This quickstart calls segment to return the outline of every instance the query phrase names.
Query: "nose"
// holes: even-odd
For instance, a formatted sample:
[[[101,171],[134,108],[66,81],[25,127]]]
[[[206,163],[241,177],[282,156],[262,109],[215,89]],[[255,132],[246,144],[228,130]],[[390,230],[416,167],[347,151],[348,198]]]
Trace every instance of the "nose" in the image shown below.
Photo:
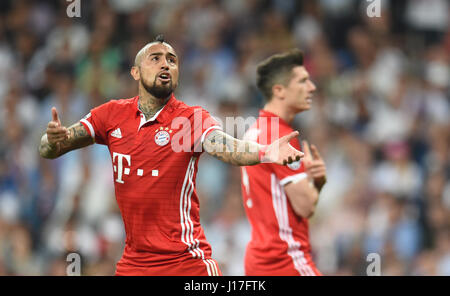
[[[310,82],[310,92],[314,92],[316,90],[316,86],[311,80]]]
[[[165,70],[169,70],[169,65],[166,59],[164,58],[160,60],[162,61],[161,64],[161,69]]]

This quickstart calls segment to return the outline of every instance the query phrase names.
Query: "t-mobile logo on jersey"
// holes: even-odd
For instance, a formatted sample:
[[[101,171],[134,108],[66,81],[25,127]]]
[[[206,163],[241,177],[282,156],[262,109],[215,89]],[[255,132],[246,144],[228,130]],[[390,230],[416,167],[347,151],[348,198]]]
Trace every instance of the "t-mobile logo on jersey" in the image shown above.
[[[122,184],[125,182],[122,179],[123,175],[129,175],[130,173],[130,168],[128,167],[124,167],[123,159],[125,159],[127,163],[128,166],[131,166],[131,156],[114,152],[113,153],[113,167],[114,173],[117,173],[117,178],[115,181]],[[116,157],[117,159],[117,166],[115,165],[116,161]]]
[[[113,152],[113,169],[114,173],[117,173],[117,178],[114,180],[119,183],[124,184],[123,175],[130,175],[131,169],[130,170],[131,162],[131,156],[129,155]],[[137,168],[136,172],[135,170],[137,176],[141,177],[145,175],[144,173],[144,169],[138,168]],[[152,169],[151,172],[151,176],[154,177],[158,177],[159,175],[159,170],[157,169]],[[126,161],[126,163],[124,163],[124,158]],[[116,161],[117,158],[117,163]],[[124,166],[129,166],[127,167]]]

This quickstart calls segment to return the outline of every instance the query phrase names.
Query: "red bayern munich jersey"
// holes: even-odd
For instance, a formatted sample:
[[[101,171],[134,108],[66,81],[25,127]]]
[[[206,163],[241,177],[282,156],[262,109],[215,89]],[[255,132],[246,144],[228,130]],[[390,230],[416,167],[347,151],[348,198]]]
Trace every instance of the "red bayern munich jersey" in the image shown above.
[[[308,229],[308,220],[296,215],[284,190],[284,186],[290,182],[300,180],[307,177],[302,164],[301,161],[285,166],[269,163],[265,163],[253,166],[241,167],[242,181],[242,190],[244,207],[252,229],[251,239],[247,247],[245,257],[245,275],[271,276],[276,275],[320,275],[312,260]],[[283,136],[290,134],[294,130],[282,119],[266,110],[261,110],[258,119],[252,127],[246,132],[245,139],[255,141],[261,144],[266,145]],[[299,139],[295,138],[289,142],[293,147],[300,150]]]
[[[112,161],[116,199],[120,209],[125,227],[126,243],[123,255],[116,267],[116,275],[222,275],[215,260],[211,259],[211,248],[205,237],[204,232],[200,224],[199,203],[195,184],[198,162],[201,151],[201,143],[208,132],[220,127],[207,111],[199,107],[191,107],[177,100],[173,94],[166,104],[154,117],[147,120],[138,107],[138,96],[128,99],[112,100],[93,109],[81,122],[98,144],[108,145]]]

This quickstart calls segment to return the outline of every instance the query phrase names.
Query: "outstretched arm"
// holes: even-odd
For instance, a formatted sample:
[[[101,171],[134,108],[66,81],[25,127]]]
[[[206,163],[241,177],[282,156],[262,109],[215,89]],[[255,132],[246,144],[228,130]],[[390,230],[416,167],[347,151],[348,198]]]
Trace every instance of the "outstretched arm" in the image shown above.
[[[84,147],[94,143],[93,139],[80,122],[72,125],[68,128],[62,126],[57,113],[56,108],[52,107],[52,119],[48,124],[46,132],[41,139],[39,150],[40,155],[44,158],[54,159],[72,150]]]
[[[290,139],[298,136],[298,132],[294,132],[277,140],[269,145],[261,145],[255,142],[236,139],[220,130],[214,130],[208,134],[203,143],[203,147],[207,153],[223,161],[234,165],[243,166],[255,165],[263,162],[266,163],[275,163],[284,165],[299,160],[304,154],[292,147],[289,143]]]

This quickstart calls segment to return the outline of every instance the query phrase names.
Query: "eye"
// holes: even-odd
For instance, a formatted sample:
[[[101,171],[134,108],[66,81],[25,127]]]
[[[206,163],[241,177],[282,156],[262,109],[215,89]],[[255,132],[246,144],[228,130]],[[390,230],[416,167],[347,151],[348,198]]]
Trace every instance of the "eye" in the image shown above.
[[[157,56],[153,56],[151,60],[154,61],[158,61],[159,59],[159,57]]]
[[[176,59],[171,57],[172,58],[168,58],[168,61],[173,64],[177,63],[176,62]]]

